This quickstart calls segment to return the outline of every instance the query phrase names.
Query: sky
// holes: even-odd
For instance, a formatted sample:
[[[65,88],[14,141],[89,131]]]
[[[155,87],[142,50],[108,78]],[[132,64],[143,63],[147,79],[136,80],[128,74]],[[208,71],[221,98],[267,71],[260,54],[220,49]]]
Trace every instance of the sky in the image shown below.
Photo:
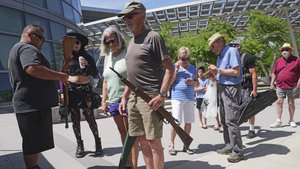
[[[81,5],[84,6],[94,7],[111,9],[122,10],[122,9],[126,3],[132,1],[130,0],[81,0]],[[141,2],[142,2],[147,9],[152,9],[160,7],[168,6],[178,4],[189,2],[199,1],[201,0],[137,0]]]

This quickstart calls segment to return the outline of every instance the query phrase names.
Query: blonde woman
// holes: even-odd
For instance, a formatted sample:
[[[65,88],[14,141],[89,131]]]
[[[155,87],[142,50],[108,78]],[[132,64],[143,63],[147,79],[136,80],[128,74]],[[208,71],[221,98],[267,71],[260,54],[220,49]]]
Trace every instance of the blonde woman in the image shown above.
[[[171,99],[172,109],[172,113],[173,117],[179,121],[179,125],[184,121],[184,129],[189,135],[191,130],[191,124],[195,121],[194,114],[194,96],[195,98],[194,86],[200,85],[197,79],[197,71],[195,66],[189,63],[190,59],[190,52],[189,48],[185,47],[181,47],[178,51],[178,60],[175,64],[175,73],[173,79]],[[171,132],[171,143],[169,149],[169,155],[176,155],[177,153],[174,148],[174,144],[176,133],[172,127]],[[194,150],[189,149],[189,147],[183,147],[183,151],[191,155],[194,154]]]

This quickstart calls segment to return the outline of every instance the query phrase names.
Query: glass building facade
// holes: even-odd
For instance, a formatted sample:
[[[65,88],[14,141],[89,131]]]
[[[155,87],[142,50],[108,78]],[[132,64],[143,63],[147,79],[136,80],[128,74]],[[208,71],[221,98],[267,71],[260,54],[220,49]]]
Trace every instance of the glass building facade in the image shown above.
[[[6,102],[11,101],[12,95],[12,89],[9,80],[7,64],[8,66],[8,57],[11,47],[20,40],[20,36],[23,29],[26,25],[33,24],[40,25],[44,30],[45,42],[43,46],[42,51],[45,55],[50,63],[53,70],[60,70],[62,66],[63,54],[61,42],[62,37],[68,32],[73,31],[84,33],[77,25],[81,23],[81,19],[82,17],[80,0],[0,0],[0,65],[0,102]]]

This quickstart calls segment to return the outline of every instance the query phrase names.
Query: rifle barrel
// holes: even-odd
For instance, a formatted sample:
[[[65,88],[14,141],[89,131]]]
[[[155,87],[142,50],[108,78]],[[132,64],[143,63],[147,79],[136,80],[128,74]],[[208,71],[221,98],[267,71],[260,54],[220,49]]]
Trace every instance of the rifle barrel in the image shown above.
[[[193,140],[193,138],[188,134],[176,123],[176,119],[166,110],[161,105],[157,111],[170,123],[180,138],[184,144],[186,148],[188,148]],[[115,72],[114,68],[110,67],[111,70],[116,73],[123,83],[136,93],[137,96],[141,97],[144,101],[148,103],[150,102],[152,98],[145,93],[140,89],[135,86],[116,71]]]

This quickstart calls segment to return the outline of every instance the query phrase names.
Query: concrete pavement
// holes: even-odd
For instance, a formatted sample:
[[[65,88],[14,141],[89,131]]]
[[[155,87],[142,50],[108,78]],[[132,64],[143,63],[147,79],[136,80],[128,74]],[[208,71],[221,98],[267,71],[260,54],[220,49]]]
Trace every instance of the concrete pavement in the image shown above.
[[[196,121],[192,126],[192,130],[191,135],[194,139],[190,148],[195,150],[195,155],[189,155],[181,151],[183,145],[177,136],[175,148],[178,152],[176,156],[170,156],[168,153],[168,148],[170,136],[170,124],[164,124],[164,133],[163,142],[165,158],[165,168],[168,169],[232,169],[252,169],[256,168],[263,169],[279,169],[283,168],[298,169],[300,165],[300,122],[300,117],[298,113],[300,112],[300,100],[296,98],[296,105],[295,120],[298,126],[297,128],[292,128],[287,125],[282,128],[272,129],[268,126],[276,120],[276,108],[274,103],[256,116],[256,129],[258,136],[252,139],[248,139],[244,136],[248,133],[248,125],[245,123],[241,125],[245,155],[247,159],[238,163],[230,163],[226,161],[227,156],[217,154],[216,150],[224,146],[223,141],[222,134],[213,130],[214,120],[208,119],[209,129],[203,129],[199,127],[198,113],[195,112]],[[54,130],[55,148],[51,150],[43,152],[40,156],[40,166],[44,169],[62,169],[66,168],[70,169],[113,169],[117,168],[122,148],[119,134],[112,118],[97,118],[97,122],[104,150],[104,157],[95,157],[91,154],[94,150],[94,140],[91,132],[86,122],[82,121],[81,126],[85,149],[87,154],[84,158],[78,159],[74,157],[76,145],[72,128],[65,129],[63,124],[54,124]],[[21,145],[21,136],[20,136],[14,113],[1,112],[0,115],[0,169],[23,169],[25,166],[22,158]],[[283,123],[287,124],[289,119],[287,103],[284,103]],[[141,151],[140,151],[139,162],[139,169],[145,169]]]

